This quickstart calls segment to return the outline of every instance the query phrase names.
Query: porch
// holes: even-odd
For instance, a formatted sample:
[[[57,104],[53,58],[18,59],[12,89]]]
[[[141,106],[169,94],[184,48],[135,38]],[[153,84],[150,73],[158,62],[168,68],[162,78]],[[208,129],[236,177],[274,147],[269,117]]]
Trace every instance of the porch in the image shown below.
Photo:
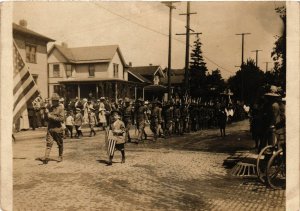
[[[142,83],[132,82],[122,80],[114,79],[107,79],[105,80],[101,79],[90,79],[86,80],[69,80],[59,81],[59,83],[63,91],[62,91],[61,95],[65,97],[68,100],[73,99],[77,97],[82,98],[88,98],[90,93],[97,99],[104,96],[114,100],[127,97],[131,99],[137,99],[141,97],[144,98],[144,88]]]

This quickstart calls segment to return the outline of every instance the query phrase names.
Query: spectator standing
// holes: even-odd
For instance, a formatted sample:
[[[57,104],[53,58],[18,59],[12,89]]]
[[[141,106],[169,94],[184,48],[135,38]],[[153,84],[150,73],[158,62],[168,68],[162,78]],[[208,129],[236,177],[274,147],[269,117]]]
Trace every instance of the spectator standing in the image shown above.
[[[95,130],[94,129],[95,125],[97,124],[97,120],[94,112],[94,108],[90,108],[88,112],[88,118],[90,130],[90,137],[92,137],[92,133],[94,137],[96,134]]]
[[[220,130],[221,136],[221,137],[225,137],[226,135],[225,131],[226,125],[227,117],[225,109],[225,106],[221,106],[220,110],[218,112],[218,122]]]
[[[139,98],[137,104],[137,106],[135,114],[135,121],[138,131],[138,141],[137,143],[142,141],[142,137],[144,134],[145,138],[146,139],[147,139],[147,135],[145,131],[145,126],[147,121],[148,123],[147,113],[147,109],[144,105],[144,100],[141,98]]]
[[[133,109],[131,105],[130,104],[130,99],[126,97],[124,101],[125,105],[122,112],[123,116],[123,120],[125,125],[126,131],[126,140],[124,141],[131,142],[130,132],[129,134],[129,132],[132,126],[133,119],[132,121],[133,113]]]
[[[83,121],[83,117],[81,113],[81,109],[77,108],[76,109],[76,113],[74,121],[74,123],[76,131],[76,137],[79,138],[83,136],[81,129],[81,127],[83,123],[84,119]]]
[[[68,130],[68,133],[69,137],[73,138],[73,130],[74,122],[73,111],[71,111],[73,110],[69,111],[65,122],[67,130]]]

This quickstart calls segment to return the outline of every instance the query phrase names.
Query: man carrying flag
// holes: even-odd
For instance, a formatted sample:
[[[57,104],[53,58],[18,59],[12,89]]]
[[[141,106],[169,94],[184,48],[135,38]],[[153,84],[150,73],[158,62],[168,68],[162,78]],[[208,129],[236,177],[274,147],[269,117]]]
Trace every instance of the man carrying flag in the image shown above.
[[[47,164],[49,160],[49,157],[51,149],[55,140],[56,144],[57,143],[59,150],[59,156],[57,162],[61,162],[63,158],[63,132],[64,130],[62,126],[62,122],[64,121],[64,111],[63,107],[59,104],[59,100],[60,98],[58,94],[54,93],[53,94],[51,98],[52,103],[51,106],[49,113],[47,114],[48,122],[48,126],[46,138],[46,144],[45,155],[44,157],[39,159],[44,163],[42,164]]]

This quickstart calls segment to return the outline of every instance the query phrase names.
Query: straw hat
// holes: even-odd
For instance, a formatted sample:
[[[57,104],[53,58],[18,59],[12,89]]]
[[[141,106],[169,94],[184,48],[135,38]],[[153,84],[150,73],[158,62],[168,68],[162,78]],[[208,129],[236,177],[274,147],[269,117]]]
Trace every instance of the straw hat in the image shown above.
[[[279,97],[280,95],[278,93],[279,90],[278,87],[277,87],[273,85],[270,87],[270,88],[269,92],[265,93],[265,96],[275,97]]]

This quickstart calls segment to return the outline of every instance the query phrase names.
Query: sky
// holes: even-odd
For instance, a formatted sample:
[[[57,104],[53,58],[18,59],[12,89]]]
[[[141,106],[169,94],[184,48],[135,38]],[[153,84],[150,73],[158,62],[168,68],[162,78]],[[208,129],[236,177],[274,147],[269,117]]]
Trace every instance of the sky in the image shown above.
[[[132,66],[159,65],[163,68],[167,67],[168,61],[169,8],[160,2],[97,2],[14,2],[13,15],[13,21],[18,24],[21,19],[27,20],[27,27],[32,30],[56,40],[55,44],[67,43],[69,47],[108,45],[119,45],[127,64],[132,61]],[[237,70],[237,66],[241,64],[241,37],[235,34],[240,33],[252,33],[245,37],[244,60],[251,58],[255,60],[255,53],[250,51],[259,49],[258,65],[262,70],[266,69],[265,62],[272,62],[271,53],[276,40],[275,36],[281,34],[283,23],[274,9],[278,6],[282,6],[285,2],[191,2],[191,12],[198,13],[191,16],[191,29],[197,32],[202,32],[200,39],[202,43],[202,52],[209,71],[219,68],[224,79],[234,75]],[[175,33],[185,33],[186,16],[178,14],[186,13],[186,2],[177,2],[173,11],[172,18],[172,68],[185,68],[185,36],[179,36]],[[191,46],[195,40],[195,36],[191,34],[190,41]],[[270,63],[269,70],[274,66]]]

